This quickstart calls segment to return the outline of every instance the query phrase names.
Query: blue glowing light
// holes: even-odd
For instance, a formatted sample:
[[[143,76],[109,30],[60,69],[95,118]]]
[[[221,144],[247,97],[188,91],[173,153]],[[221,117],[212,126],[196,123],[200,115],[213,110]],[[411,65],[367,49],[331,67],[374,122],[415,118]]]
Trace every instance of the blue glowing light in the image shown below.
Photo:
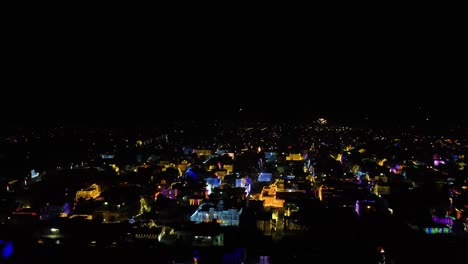
[[[194,180],[198,178],[197,176],[198,176],[192,169],[190,166],[188,169],[187,167],[187,169],[184,176],[185,178],[189,178],[194,179]]]
[[[10,257],[13,253],[13,243],[9,241],[4,241],[0,240],[0,247],[2,251],[2,259],[6,259]]]

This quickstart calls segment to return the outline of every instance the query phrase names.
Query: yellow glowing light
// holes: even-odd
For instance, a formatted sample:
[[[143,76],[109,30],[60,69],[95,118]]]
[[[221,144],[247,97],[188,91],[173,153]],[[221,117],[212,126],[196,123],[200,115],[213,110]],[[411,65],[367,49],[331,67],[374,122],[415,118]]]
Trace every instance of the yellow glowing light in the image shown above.
[[[116,173],[119,173],[119,167],[117,165],[113,164],[109,164],[114,170]]]
[[[384,164],[384,163],[388,160],[384,158],[384,159],[378,161],[377,163],[379,166],[383,166]]]
[[[342,160],[342,154],[340,153],[341,154],[337,154],[336,158],[336,162],[337,161],[341,162]]]
[[[276,211],[272,213],[272,219],[274,220],[278,219],[278,211]]]
[[[458,163],[459,167],[458,169],[460,170],[464,170],[465,165],[468,165],[466,163],[462,161],[463,162]]]

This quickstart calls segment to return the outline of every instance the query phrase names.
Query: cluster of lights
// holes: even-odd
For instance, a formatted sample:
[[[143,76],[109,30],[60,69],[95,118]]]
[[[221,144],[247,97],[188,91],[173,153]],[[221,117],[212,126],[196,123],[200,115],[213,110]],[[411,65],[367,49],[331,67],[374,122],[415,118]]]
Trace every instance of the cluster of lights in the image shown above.
[[[425,228],[424,230],[426,234],[448,234],[452,233],[452,229],[447,227],[428,227],[430,228]]]

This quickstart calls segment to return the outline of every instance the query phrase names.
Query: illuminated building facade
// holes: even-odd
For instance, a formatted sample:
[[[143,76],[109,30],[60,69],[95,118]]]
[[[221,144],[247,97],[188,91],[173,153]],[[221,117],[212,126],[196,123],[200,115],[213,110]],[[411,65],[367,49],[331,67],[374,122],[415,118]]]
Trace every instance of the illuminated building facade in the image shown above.
[[[76,192],[76,194],[75,199],[78,201],[80,199],[88,200],[93,199],[95,199],[100,196],[101,192],[101,190],[100,186],[96,184],[93,184],[88,187],[89,188],[82,189]]]
[[[301,154],[299,153],[292,153],[287,156],[286,155],[286,160],[289,161],[302,161],[304,160]]]
[[[216,221],[222,226],[239,226],[239,217],[243,209],[238,210],[236,209],[232,209],[224,210],[222,204],[221,200],[219,205],[215,208],[213,204],[203,203],[199,207],[191,217],[190,215],[190,221],[197,223],[204,223]]]
[[[382,183],[376,183],[374,187],[374,193],[377,195],[389,195],[390,193],[390,186],[388,184]]]

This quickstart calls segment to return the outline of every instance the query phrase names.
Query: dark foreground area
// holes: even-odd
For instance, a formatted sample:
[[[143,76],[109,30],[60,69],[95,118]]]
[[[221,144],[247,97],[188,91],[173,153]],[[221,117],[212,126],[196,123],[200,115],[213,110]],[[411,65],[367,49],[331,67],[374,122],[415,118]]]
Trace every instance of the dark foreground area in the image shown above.
[[[452,242],[430,240],[432,241],[412,241],[412,245],[407,241],[401,243],[408,248],[402,249],[401,256],[395,256],[385,262],[380,262],[377,253],[373,255],[365,251],[365,246],[361,246],[358,240],[353,244],[345,245],[339,242],[335,245],[331,244],[324,246],[315,245],[295,247],[296,246],[282,247],[276,246],[271,248],[258,250],[254,248],[247,249],[243,248],[178,248],[174,247],[142,248],[131,247],[121,248],[96,248],[70,247],[66,246],[60,247],[17,247],[11,257],[1,263],[28,263],[32,262],[49,263],[123,263],[127,262],[156,263],[466,263],[465,251],[468,244],[456,244]],[[198,258],[198,262],[194,262],[194,257]],[[240,262],[243,258],[247,262]],[[260,262],[262,259],[268,262]]]
[[[242,236],[234,241],[225,240],[225,247],[199,247],[183,245],[174,245],[170,246],[155,242],[128,240],[122,237],[130,234],[120,227],[115,229],[102,225],[93,230],[86,228],[74,228],[73,236],[61,240],[39,241],[35,236],[37,227],[0,225],[0,238],[4,244],[8,241],[12,242],[13,248],[8,253],[3,248],[3,256],[10,255],[3,263],[168,263],[316,263],[466,263],[467,239],[451,235],[426,235],[413,231],[406,225],[400,224],[394,219],[358,219],[341,212],[331,212],[327,210],[321,217],[311,218],[313,229],[275,240],[271,237],[258,235]]]

